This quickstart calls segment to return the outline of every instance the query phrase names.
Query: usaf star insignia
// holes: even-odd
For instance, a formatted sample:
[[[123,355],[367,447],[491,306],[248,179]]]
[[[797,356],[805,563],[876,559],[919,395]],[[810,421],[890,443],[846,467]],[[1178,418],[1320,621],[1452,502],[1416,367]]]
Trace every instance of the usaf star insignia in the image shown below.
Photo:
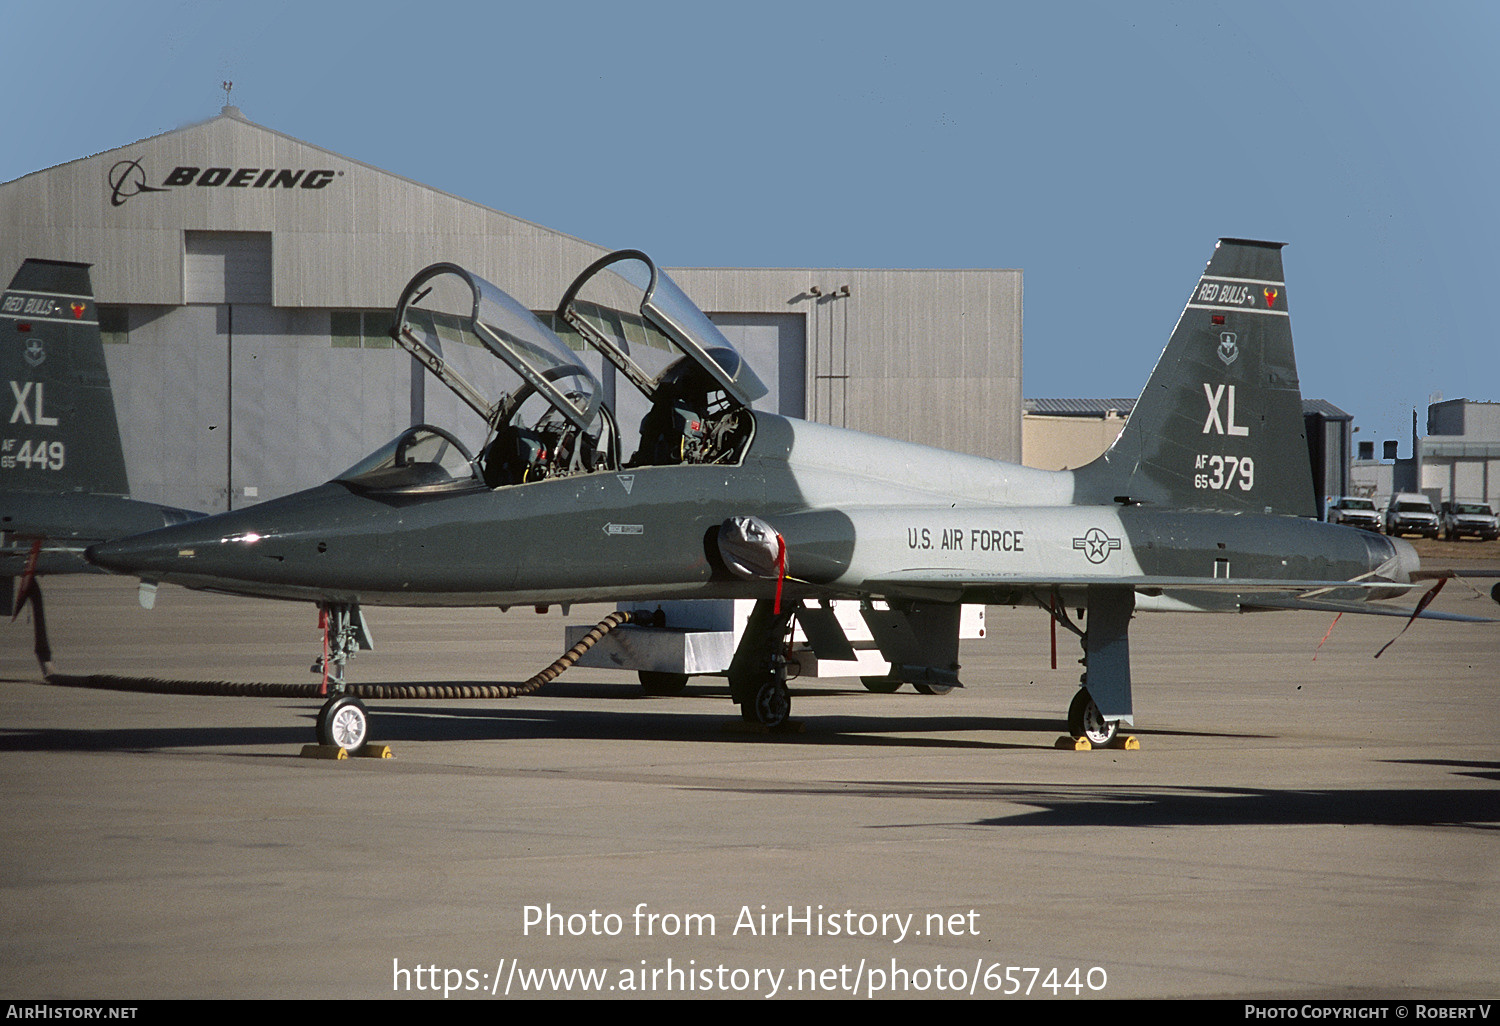
[[[1104,562],[1111,552],[1121,549],[1122,539],[1110,537],[1104,530],[1092,526],[1083,537],[1075,537],[1072,541],[1074,550],[1082,550],[1089,561],[1096,564]]]

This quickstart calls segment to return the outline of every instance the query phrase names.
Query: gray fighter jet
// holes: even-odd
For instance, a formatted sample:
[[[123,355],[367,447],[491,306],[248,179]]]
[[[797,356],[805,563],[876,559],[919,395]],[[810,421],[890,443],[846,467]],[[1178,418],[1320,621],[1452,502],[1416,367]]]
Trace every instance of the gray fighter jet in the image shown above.
[[[38,659],[45,665],[49,660],[38,575],[99,571],[82,557],[87,546],[185,521],[201,514],[131,499],[88,264],[27,258],[0,299],[0,375],[8,381],[9,417],[0,435],[0,614],[13,615],[26,601],[32,602],[37,632]]]
[[[1067,716],[1072,733],[1103,745],[1133,719],[1128,632],[1136,609],[1230,611],[1287,608],[1409,613],[1368,604],[1409,591],[1418,560],[1409,543],[1317,521],[1279,244],[1225,239],[1218,244],[1120,438],[1100,460],[1074,471],[1040,471],[751,410],[765,387],[715,326],[643,252],[621,250],[588,267],[565,293],[551,328],[497,288],[454,264],[433,265],[410,281],[396,308],[394,336],[484,419],[489,431],[477,456],[439,427],[417,425],[327,484],[274,501],[89,549],[88,559],[111,570],[188,587],[317,603],[327,616],[335,693],[319,716],[319,739],[353,749],[366,741],[368,716],[358,698],[338,693],[345,659],[368,641],[361,605],[466,606],[746,597],[757,601],[727,675],[742,716],[776,727],[791,711],[783,654],[793,616],[830,659],[850,647],[828,605],[835,598],[857,599],[894,678],[934,688],[959,685],[959,603],[1034,604],[1081,638],[1087,671]],[[632,454],[584,356],[607,359],[635,390],[645,415]],[[486,361],[511,373],[515,385],[492,401],[450,357],[486,353]]]

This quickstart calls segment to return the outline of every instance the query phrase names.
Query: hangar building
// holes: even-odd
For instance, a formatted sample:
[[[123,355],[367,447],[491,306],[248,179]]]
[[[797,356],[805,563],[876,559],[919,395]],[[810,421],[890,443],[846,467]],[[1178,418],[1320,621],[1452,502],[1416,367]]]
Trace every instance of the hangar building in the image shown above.
[[[27,256],[90,262],[131,485],[135,497],[213,512],[278,496],[331,478],[416,421],[453,429],[475,451],[484,440],[484,425],[385,335],[398,293],[417,271],[439,261],[455,262],[498,285],[539,314],[553,310],[571,279],[608,249],[462,199],[258,125],[230,106],[209,120],[0,184],[0,273],[7,279]],[[771,391],[757,406],[822,422],[1012,461],[1020,458],[1022,279],[1020,270],[880,270],[833,268],[670,268],[672,254],[652,254],[741,350]],[[614,369],[594,362],[608,398],[618,394],[620,425],[634,424],[625,382],[615,393]]]
[[[1484,502],[1500,508],[1500,403],[1458,399],[1431,403],[1428,410],[1428,435],[1421,440],[1419,450],[1421,489],[1437,501]]]

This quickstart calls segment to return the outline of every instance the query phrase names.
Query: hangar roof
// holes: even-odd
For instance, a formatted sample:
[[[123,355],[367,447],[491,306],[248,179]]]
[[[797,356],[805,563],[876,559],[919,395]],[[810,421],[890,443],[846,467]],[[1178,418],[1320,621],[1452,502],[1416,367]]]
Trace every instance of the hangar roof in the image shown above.
[[[415,269],[440,259],[458,259],[493,280],[504,280],[523,301],[544,307],[555,300],[562,282],[607,249],[351,159],[253,122],[231,106],[216,117],[34,173],[0,185],[0,263],[15,264],[28,255],[93,262],[100,301],[174,305],[184,302],[182,267],[183,232],[265,233],[274,237],[272,304],[284,307],[376,308],[386,306]]]

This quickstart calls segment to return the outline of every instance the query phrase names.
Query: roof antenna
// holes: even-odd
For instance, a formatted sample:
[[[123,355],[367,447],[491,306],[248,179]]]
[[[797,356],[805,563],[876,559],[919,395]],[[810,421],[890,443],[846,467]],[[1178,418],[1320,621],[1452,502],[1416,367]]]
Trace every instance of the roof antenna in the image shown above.
[[[239,109],[230,104],[230,96],[234,83],[226,80],[221,83],[221,87],[225,93],[225,104],[221,111],[222,114],[231,115],[241,115]]]

